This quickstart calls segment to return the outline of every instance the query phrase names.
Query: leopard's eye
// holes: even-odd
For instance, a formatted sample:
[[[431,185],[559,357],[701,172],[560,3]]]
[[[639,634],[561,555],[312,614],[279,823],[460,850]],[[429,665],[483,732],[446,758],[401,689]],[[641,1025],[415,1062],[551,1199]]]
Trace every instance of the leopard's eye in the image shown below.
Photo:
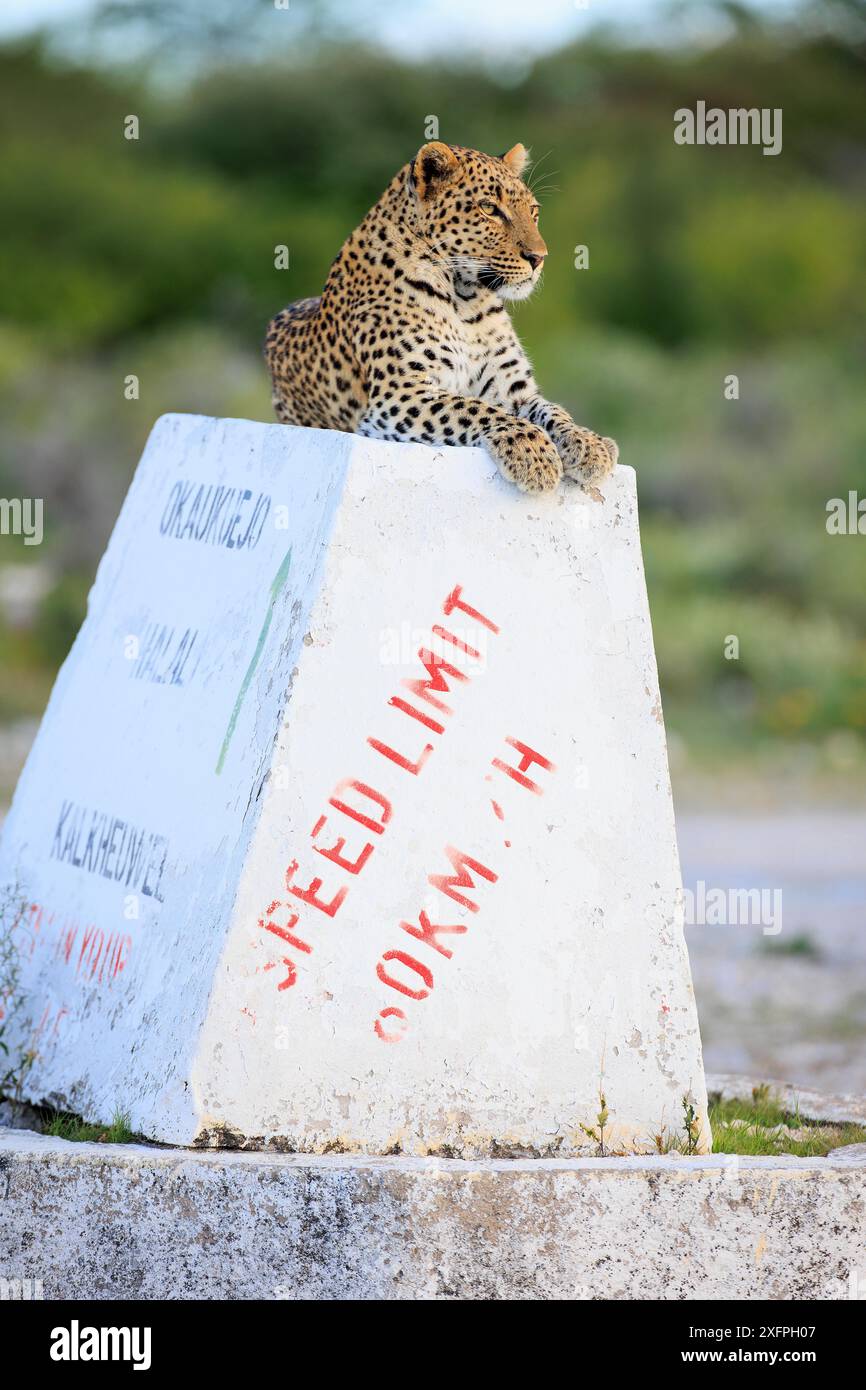
[[[497,214],[498,210],[495,204],[489,201],[482,201],[477,204],[479,208],[486,216],[494,216]]]
[[[539,219],[539,207],[532,208],[532,217],[533,221],[537,224]]]

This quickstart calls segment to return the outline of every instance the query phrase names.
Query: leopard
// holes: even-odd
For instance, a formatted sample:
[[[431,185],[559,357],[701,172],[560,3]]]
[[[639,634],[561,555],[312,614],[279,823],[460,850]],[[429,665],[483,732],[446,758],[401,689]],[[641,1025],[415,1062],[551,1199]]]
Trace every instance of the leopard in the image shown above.
[[[274,316],[266,331],[265,354],[272,382],[274,414],[283,424],[343,431],[374,439],[442,446],[483,445],[503,475],[525,493],[551,492],[566,477],[601,502],[599,486],[618,463],[618,447],[612,439],[577,424],[566,409],[542,396],[506,306],[527,299],[539,284],[549,251],[539,229],[540,206],[525,178],[530,153],[519,143],[499,157],[432,139],[399,171],[333,260],[322,294],[292,303]]]

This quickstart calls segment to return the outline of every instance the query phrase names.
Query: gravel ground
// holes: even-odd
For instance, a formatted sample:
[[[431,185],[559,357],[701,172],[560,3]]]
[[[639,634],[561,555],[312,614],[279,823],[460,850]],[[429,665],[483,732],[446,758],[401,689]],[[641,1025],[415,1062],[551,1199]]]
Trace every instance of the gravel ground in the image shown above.
[[[761,924],[693,925],[686,928],[708,1071],[768,1076],[816,1089],[866,1096],[866,813],[815,810],[765,816],[687,813],[677,819],[684,885],[693,892],[701,879],[707,887],[781,890],[781,932],[766,935]]]

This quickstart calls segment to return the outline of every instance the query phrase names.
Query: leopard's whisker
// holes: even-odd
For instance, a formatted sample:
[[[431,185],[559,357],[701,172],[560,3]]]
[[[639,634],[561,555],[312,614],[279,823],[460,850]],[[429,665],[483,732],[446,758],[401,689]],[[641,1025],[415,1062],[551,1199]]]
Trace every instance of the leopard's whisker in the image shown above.
[[[526,181],[530,192],[536,193],[536,183],[542,164],[552,155],[552,150],[549,150],[537,160],[533,161],[529,176]],[[550,175],[546,172],[545,177]]]

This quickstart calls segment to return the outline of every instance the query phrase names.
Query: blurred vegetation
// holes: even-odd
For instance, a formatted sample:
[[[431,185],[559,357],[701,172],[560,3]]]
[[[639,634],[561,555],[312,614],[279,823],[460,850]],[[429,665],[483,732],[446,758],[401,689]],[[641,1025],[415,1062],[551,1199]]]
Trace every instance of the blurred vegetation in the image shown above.
[[[857,0],[833,0],[781,26],[728,4],[729,29],[712,48],[639,49],[604,32],[499,77],[487,67],[429,61],[416,66],[355,43],[335,47],[310,34],[292,51],[232,48],[230,5],[217,7],[225,25],[194,78],[160,83],[162,59],[139,51],[134,69],[72,60],[41,39],[0,50],[0,404],[6,425],[0,449],[0,494],[45,497],[46,542],[40,549],[3,538],[2,563],[47,565],[52,578],[32,631],[0,622],[0,719],[37,712],[83,612],[88,587],[147,433],[158,413],[177,410],[272,418],[260,349],[264,325],[278,306],[319,290],[339,245],[394,172],[424,140],[427,117],[438,116],[441,138],[497,152],[519,139],[533,147],[550,260],[541,294],[515,312],[544,390],[593,427],[619,438],[622,459],[638,470],[646,562],[667,724],[694,761],[735,760],[786,749],[863,778],[866,767],[866,538],[826,534],[826,499],[866,491],[866,7]],[[710,106],[783,108],[783,152],[766,158],[758,147],[679,147],[673,142],[673,111],[702,99]],[[289,246],[290,270],[274,269],[274,247]],[[140,117],[140,140],[123,138],[128,114]],[[140,400],[124,399],[124,378],[140,378]],[[575,246],[589,247],[589,270],[574,269]],[[725,377],[739,376],[739,400],[724,399]],[[730,635],[739,638],[739,659],[724,656]]]

